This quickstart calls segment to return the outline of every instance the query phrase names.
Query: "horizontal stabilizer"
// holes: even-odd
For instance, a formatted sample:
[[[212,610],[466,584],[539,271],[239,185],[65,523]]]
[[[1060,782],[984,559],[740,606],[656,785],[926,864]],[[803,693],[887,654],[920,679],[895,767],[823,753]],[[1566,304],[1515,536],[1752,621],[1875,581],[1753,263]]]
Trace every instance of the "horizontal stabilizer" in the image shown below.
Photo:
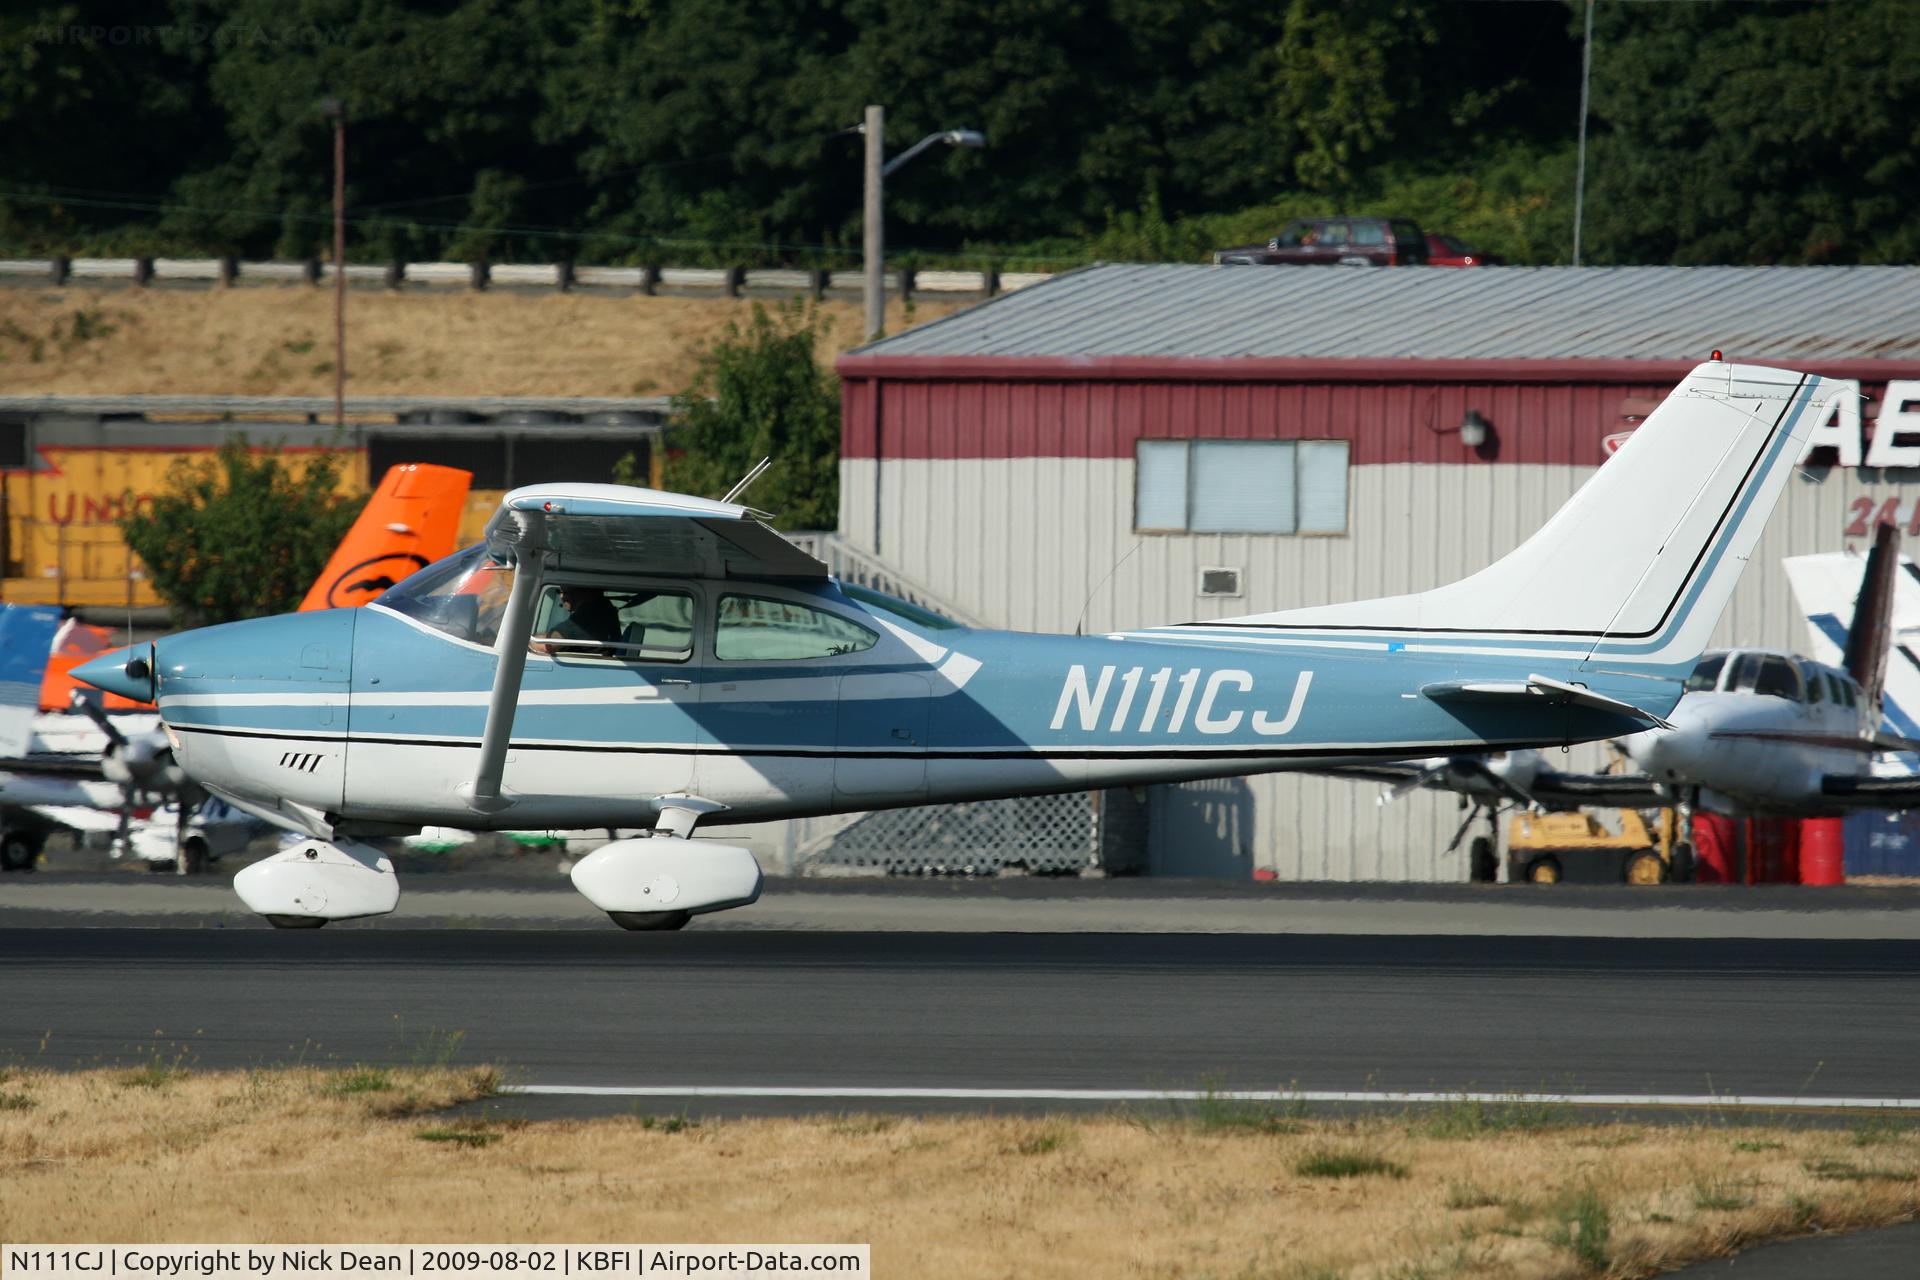
[[[1671,728],[1670,722],[1633,704],[1595,692],[1581,685],[1564,682],[1536,674],[1524,681],[1480,681],[1435,683],[1422,686],[1421,695],[1436,701],[1498,702],[1542,698],[1548,701],[1571,704],[1610,712],[1649,723],[1662,728]]]

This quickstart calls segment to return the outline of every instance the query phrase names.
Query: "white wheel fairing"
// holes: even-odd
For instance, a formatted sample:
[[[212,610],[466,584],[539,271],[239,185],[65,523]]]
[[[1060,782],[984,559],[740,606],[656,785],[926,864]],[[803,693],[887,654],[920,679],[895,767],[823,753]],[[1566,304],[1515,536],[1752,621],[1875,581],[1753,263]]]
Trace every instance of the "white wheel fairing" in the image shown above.
[[[610,913],[649,913],[677,911],[699,914],[750,904],[758,898],[762,881],[760,869],[751,852],[742,847],[670,836],[614,841],[575,864],[570,875],[575,886],[595,906]]]
[[[390,861],[375,848],[353,840],[325,841],[312,838],[241,870],[234,878],[234,888],[248,908],[261,916],[327,921],[390,914],[399,902],[399,886]]]

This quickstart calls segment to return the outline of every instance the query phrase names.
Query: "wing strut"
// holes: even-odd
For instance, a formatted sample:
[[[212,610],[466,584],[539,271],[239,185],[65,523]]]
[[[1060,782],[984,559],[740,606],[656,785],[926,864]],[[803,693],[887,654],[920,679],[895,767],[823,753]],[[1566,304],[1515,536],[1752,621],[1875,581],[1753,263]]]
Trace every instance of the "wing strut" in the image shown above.
[[[547,552],[542,512],[518,512],[521,530],[515,576],[496,642],[497,663],[475,778],[465,789],[468,808],[480,813],[498,813],[513,802],[501,793],[504,768],[530,641],[536,602],[542,589]]]

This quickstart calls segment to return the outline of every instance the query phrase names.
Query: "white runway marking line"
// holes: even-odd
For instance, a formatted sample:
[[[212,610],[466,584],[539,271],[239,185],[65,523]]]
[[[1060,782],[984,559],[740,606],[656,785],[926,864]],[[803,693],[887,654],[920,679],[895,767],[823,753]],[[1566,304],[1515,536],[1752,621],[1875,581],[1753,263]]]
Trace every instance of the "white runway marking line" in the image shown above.
[[[551,1096],[663,1097],[1005,1101],[1154,1102],[1203,1101],[1395,1104],[1470,1103],[1559,1104],[1582,1106],[1779,1108],[1920,1111],[1920,1098],[1888,1098],[1713,1094],[1600,1094],[1271,1090],[1151,1090],[762,1086],[614,1086],[537,1084],[505,1086],[503,1093]]]

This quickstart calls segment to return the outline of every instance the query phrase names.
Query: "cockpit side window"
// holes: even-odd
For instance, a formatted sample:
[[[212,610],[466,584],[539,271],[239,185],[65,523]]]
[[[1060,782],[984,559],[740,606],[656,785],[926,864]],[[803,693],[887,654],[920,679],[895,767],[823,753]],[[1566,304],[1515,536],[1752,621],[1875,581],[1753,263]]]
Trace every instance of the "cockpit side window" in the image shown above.
[[[1719,676],[1728,656],[1725,652],[1705,654],[1685,682],[1683,692],[1711,691],[1716,687]]]
[[[1808,702],[1814,704],[1820,704],[1825,699],[1825,683],[1821,677],[1821,672],[1816,668],[1809,666],[1804,669],[1805,682]]]
[[[484,543],[462,550],[404,579],[371,602],[417,620],[456,639],[489,647],[495,643],[512,585],[513,567],[489,560]]]
[[[1842,682],[1835,674],[1828,673],[1825,678],[1831,699],[1836,705],[1846,705],[1847,700]]]
[[[530,649],[559,658],[678,663],[689,661],[693,653],[695,602],[690,592],[666,589],[561,583],[545,586],[536,610]]]
[[[1774,696],[1797,702],[1803,700],[1799,673],[1792,663],[1783,658],[1769,656],[1764,659],[1755,687],[1756,694],[1762,696]]]

